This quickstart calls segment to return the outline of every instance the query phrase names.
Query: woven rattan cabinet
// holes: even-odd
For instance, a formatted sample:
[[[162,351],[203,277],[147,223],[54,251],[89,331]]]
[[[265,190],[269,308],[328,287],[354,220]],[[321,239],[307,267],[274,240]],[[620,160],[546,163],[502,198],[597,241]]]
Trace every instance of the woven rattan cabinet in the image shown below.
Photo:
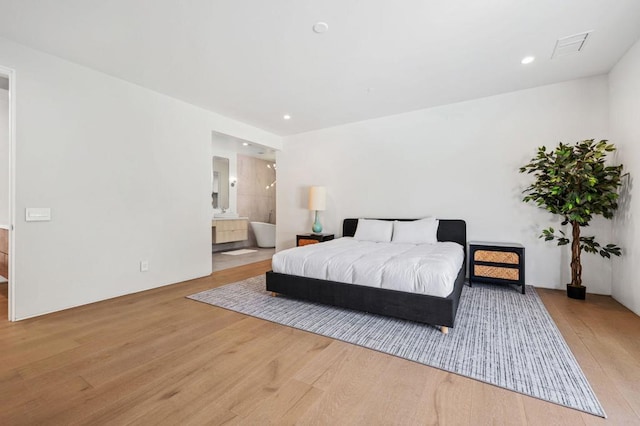
[[[469,242],[469,256],[470,262],[469,281],[470,285],[477,282],[490,283],[511,284],[520,285],[522,294],[525,294],[525,249],[521,244],[510,243]]]

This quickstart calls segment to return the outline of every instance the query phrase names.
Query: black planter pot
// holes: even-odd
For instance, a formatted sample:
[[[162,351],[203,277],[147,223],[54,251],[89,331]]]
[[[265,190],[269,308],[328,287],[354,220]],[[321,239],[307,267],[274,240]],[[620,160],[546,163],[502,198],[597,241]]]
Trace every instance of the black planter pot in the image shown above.
[[[567,296],[570,298],[574,299],[585,300],[586,294],[586,287],[582,286],[581,287],[573,286],[569,284],[567,284]]]

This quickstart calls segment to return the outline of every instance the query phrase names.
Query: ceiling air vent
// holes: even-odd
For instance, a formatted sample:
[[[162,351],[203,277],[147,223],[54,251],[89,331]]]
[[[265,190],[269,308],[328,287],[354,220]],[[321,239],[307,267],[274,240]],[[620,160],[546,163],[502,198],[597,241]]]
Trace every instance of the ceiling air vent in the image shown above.
[[[551,58],[561,57],[573,54],[578,53],[583,50],[587,40],[590,35],[592,31],[588,31],[583,33],[573,35],[561,38],[556,41],[556,44]]]

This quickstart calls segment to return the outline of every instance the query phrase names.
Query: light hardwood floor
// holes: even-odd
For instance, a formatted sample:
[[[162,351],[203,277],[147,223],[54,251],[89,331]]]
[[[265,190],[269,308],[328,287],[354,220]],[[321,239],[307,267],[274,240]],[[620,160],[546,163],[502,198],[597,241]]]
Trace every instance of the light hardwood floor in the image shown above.
[[[640,319],[609,297],[590,295],[586,302],[568,300],[560,291],[538,290],[610,417],[606,420],[398,358],[185,299],[189,294],[263,273],[270,268],[269,260],[216,273],[212,276],[89,305],[17,323],[0,322],[0,424],[92,424],[319,424],[342,425],[407,424],[479,425],[486,424],[612,424],[640,424]]]

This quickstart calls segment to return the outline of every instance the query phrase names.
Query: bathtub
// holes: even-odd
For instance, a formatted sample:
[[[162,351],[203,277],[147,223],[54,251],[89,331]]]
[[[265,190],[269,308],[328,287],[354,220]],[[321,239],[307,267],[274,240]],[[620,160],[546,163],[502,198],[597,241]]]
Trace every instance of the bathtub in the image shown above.
[[[251,227],[255,235],[258,247],[265,248],[270,248],[275,247],[276,225],[268,223],[260,222],[250,222]]]

